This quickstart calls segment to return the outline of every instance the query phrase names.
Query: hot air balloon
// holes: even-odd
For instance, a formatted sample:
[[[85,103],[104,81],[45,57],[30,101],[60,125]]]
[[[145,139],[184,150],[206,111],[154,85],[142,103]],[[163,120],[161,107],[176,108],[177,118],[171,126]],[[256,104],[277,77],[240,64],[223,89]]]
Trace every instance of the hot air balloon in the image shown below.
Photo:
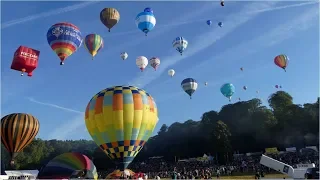
[[[144,12],[148,12],[153,13],[153,10],[149,7],[148,7],[144,9]]]
[[[256,93],[258,94],[259,92],[257,89]]]
[[[173,69],[169,69],[171,70],[168,70],[168,75],[172,77],[174,76],[175,72]]]
[[[77,152],[69,152],[57,156],[50,161],[49,162],[39,173],[37,179],[68,179],[72,178],[72,176],[75,175],[82,177],[82,179],[98,179],[98,176],[96,168],[92,161],[85,155],[81,154]],[[74,178],[79,178],[77,177],[73,177]]]
[[[220,5],[223,6],[224,6],[224,0],[221,0]]]
[[[279,86],[277,85],[275,85],[275,88],[279,88]]]
[[[235,89],[234,85],[230,83],[227,83],[223,85],[222,86],[220,89],[221,93],[226,97],[228,98],[231,103],[232,94],[233,95],[235,91]]]
[[[192,95],[196,90],[198,86],[198,85],[195,79],[191,78],[187,78],[185,79],[181,82],[181,86],[184,91],[190,96],[190,99],[192,99]]]
[[[152,57],[150,60],[150,66],[154,68],[156,71],[159,66],[160,64],[160,59],[156,57]]]
[[[39,130],[40,124],[39,126],[39,121],[33,116],[29,114],[19,113],[13,113],[3,117],[1,120],[1,141],[2,143],[9,153],[11,157],[11,164],[12,166],[14,164],[14,160],[17,156],[24,148],[30,144],[37,134]]]
[[[218,24],[219,27],[222,27],[223,25],[222,21],[221,23],[220,21]]]
[[[208,84],[207,82],[204,83],[206,87]]]
[[[114,8],[104,8],[100,13],[100,19],[103,24],[107,27],[109,32],[110,32],[111,28],[112,28],[118,23],[120,19],[120,15],[118,11]]]
[[[274,63],[281,68],[284,69],[285,73],[286,72],[286,68],[288,64],[289,59],[288,56],[287,56],[283,54],[279,55],[274,58]]]
[[[245,86],[242,87],[244,88],[242,89],[247,90],[247,87]]]
[[[23,76],[25,72],[27,73],[30,78],[33,74],[31,73],[37,68],[39,59],[40,51],[28,47],[22,46],[20,46],[16,51],[14,54],[13,60],[11,65],[11,69],[22,72],[21,73],[21,76]]]
[[[240,69],[242,72],[244,70],[242,66]]]
[[[144,32],[147,37],[148,32],[149,32],[153,29],[156,24],[156,19],[153,13],[151,12],[140,12],[136,17],[135,22],[138,28],[139,29],[143,32]]]
[[[84,40],[84,46],[87,50],[92,56],[92,61],[94,57],[101,49],[102,49],[104,45],[103,40],[101,36],[97,34],[90,34],[86,36]]]
[[[81,46],[82,42],[82,38],[81,33],[78,27],[70,23],[63,22],[52,25],[47,32],[47,39],[48,43],[52,49],[59,56],[60,60],[61,60],[60,65],[64,65],[64,60],[75,52]]]
[[[279,87],[280,88],[282,88],[281,84]]]
[[[136,61],[136,65],[140,68],[141,72],[143,71],[148,64],[148,59],[147,58],[143,56],[138,56],[140,57],[137,57]]]
[[[182,54],[187,47],[188,45],[188,41],[182,37],[179,37],[175,38],[175,39],[172,44],[175,49],[182,55]]]
[[[94,141],[107,155],[110,159],[114,160],[118,167],[122,172],[130,164],[146,143],[152,134],[159,119],[156,103],[150,94],[143,90],[133,86],[115,86],[113,87],[107,88],[94,95],[87,105],[85,113],[85,123],[88,131]]]
[[[212,21],[211,20],[207,20],[206,22],[208,26],[209,24],[209,27],[212,23]]]
[[[120,56],[122,59],[123,60],[127,59],[128,58],[128,54],[126,52],[122,52],[120,55]]]
[[[239,101],[241,101],[241,98],[238,98]]]

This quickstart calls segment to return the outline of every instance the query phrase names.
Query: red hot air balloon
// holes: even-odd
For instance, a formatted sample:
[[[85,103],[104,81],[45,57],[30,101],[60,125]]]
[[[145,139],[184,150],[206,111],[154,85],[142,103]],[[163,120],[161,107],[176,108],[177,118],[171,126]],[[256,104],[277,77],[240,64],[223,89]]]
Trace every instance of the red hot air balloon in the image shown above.
[[[30,78],[32,76],[32,72],[36,69],[38,65],[38,61],[40,53],[40,51],[24,46],[20,46],[16,51],[14,54],[14,57],[11,65],[11,69],[16,70],[21,72],[21,77],[26,72]]]
[[[283,69],[284,69],[285,73],[286,72],[286,68],[288,64],[289,59],[287,55],[282,54],[277,56],[274,58],[274,63],[279,67]]]

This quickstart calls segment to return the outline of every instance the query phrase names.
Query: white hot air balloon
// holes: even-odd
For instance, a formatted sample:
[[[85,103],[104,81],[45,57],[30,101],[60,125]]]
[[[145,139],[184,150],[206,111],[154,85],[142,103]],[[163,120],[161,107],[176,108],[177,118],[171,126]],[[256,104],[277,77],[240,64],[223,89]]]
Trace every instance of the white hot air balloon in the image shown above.
[[[205,82],[205,86],[209,85],[207,84],[209,83]]]
[[[126,60],[128,58],[128,54],[126,52],[122,52],[120,55],[120,57],[124,60]]]
[[[140,68],[141,72],[147,67],[148,63],[148,59],[144,56],[141,56],[137,57],[136,61],[136,65]]]
[[[175,72],[173,69],[169,69],[171,70],[168,70],[168,75],[172,77],[174,76]]]

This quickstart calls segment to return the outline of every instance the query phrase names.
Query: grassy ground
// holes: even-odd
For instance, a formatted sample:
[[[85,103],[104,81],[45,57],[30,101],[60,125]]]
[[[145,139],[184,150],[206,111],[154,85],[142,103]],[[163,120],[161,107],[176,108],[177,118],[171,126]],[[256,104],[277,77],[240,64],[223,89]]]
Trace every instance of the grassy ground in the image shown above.
[[[255,179],[255,176],[253,175],[237,175],[233,176],[221,176],[220,179]],[[268,174],[263,178],[260,179],[283,179],[285,177],[287,180],[288,176],[281,174]],[[216,179],[216,177],[212,178],[215,179]]]

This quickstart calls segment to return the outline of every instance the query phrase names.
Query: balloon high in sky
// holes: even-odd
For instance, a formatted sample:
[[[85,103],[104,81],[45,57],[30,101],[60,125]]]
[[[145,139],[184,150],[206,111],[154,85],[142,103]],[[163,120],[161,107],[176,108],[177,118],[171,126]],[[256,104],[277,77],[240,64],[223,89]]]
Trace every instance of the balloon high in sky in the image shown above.
[[[100,20],[105,26],[105,28],[106,26],[109,32],[110,32],[113,27],[119,22],[120,18],[120,14],[117,9],[113,8],[104,8],[100,13]]]

